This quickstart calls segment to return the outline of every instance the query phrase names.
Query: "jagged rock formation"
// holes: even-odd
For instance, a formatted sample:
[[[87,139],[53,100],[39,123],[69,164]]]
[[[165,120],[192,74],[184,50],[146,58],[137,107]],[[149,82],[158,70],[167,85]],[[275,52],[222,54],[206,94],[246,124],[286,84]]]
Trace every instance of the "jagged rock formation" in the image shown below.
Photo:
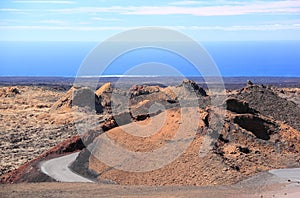
[[[198,95],[203,96],[208,96],[205,90],[193,81],[191,80],[184,80],[182,84],[181,85],[182,87],[186,89],[190,92],[194,92]]]
[[[293,102],[281,97],[273,91],[271,87],[260,86],[256,85],[251,85],[253,86],[248,86],[240,90],[238,94],[231,96],[238,99],[247,101],[249,103],[249,107],[254,109],[261,113],[262,115],[272,117],[277,120],[284,121],[291,126],[300,131],[300,118],[299,114],[300,110],[300,106]]]

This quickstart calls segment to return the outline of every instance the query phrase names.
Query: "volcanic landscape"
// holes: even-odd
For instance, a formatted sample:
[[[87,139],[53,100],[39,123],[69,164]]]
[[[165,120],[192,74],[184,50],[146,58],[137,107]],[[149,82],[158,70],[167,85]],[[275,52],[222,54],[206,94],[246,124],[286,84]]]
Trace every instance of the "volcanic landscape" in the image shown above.
[[[234,85],[226,86],[226,91],[221,94],[223,99],[219,106],[212,102],[215,96],[203,85],[192,80],[186,79],[180,82],[168,85],[141,83],[122,88],[116,87],[115,82],[99,82],[96,91],[87,86],[82,86],[43,84],[2,83],[0,90],[1,101],[0,106],[0,173],[1,183],[55,182],[55,180],[41,171],[41,162],[76,152],[80,153],[70,167],[72,171],[100,184],[115,185],[172,186],[201,186],[234,185],[254,176],[272,169],[293,168],[300,167],[300,85],[280,84],[280,86],[266,85],[244,80]],[[190,140],[190,145],[172,161],[156,169],[145,171],[127,171],[103,162],[96,156],[101,154],[101,141],[104,135],[123,148],[132,152],[147,152],[152,153],[167,145],[177,145]],[[183,138],[175,135],[181,127],[187,130]],[[194,133],[189,133],[189,122],[196,122]],[[135,163],[128,160],[127,167],[139,169]],[[184,114],[183,108],[193,110],[197,114]],[[128,134],[129,130],[135,130],[138,135]],[[136,126],[142,127],[143,130],[136,130]],[[155,162],[163,159],[152,158]],[[119,154],[111,152],[111,157]]]

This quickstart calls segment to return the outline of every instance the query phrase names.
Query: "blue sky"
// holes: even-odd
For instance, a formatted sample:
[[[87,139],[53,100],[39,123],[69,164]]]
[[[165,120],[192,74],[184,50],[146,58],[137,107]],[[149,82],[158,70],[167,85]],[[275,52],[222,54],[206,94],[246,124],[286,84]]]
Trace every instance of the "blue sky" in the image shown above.
[[[300,40],[300,0],[276,0],[259,1],[231,0],[227,1],[223,0],[212,1],[202,0],[197,1],[191,0],[126,0],[87,0],[83,1],[71,0],[11,0],[13,1],[3,0],[0,4],[0,40],[5,41],[100,41],[110,36],[131,28],[150,26],[168,27],[182,32],[199,41],[265,40]]]

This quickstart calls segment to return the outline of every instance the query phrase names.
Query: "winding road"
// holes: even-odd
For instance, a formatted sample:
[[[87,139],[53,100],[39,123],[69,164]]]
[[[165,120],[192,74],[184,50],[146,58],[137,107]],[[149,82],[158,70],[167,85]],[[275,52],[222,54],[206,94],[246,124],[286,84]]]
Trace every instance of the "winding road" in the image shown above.
[[[45,161],[41,162],[40,167],[41,165],[41,171],[47,175],[51,177],[57,181],[64,182],[95,182],[93,181],[88,179],[71,171],[69,167],[73,161],[75,161],[79,153],[80,152],[76,152],[71,154],[60,157]]]
[[[95,182],[80,175],[75,173],[69,169],[70,164],[75,160],[79,153],[80,152],[76,152],[71,154],[60,157],[45,161],[41,162],[41,171],[51,177],[58,181],[63,182]],[[300,181],[300,168],[288,168],[286,169],[274,169],[269,171],[269,173],[273,174],[279,178],[287,180],[290,180],[290,182],[294,182],[299,183]]]

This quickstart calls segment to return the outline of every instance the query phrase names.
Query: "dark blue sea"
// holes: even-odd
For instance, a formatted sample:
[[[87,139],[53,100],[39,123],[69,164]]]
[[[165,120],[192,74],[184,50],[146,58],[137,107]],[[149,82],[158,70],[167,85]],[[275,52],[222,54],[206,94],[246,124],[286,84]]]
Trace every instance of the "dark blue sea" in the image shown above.
[[[293,77],[300,77],[300,41],[248,41],[246,42],[205,42],[201,44],[208,52],[214,60],[220,71],[222,76],[270,76]],[[76,76],[78,70],[82,62],[91,50],[96,47],[98,43],[94,42],[18,42],[0,41],[0,76]],[[155,49],[148,48],[134,51],[121,56],[114,61],[102,75],[123,75],[127,70],[136,65],[148,62],[157,62],[170,65],[186,76],[197,76],[200,74],[185,60],[169,52]],[[159,66],[150,68],[145,73],[152,75],[163,74],[160,70]],[[86,75],[97,75],[92,73]]]

